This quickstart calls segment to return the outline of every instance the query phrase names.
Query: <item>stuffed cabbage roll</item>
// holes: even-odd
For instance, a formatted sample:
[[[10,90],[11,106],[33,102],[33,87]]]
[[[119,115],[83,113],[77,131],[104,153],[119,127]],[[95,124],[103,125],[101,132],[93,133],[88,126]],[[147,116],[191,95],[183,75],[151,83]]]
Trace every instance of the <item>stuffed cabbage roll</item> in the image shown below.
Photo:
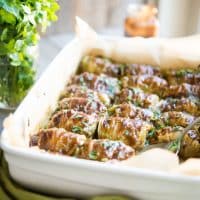
[[[98,100],[100,101],[107,106],[110,105],[110,99],[108,95],[104,93],[100,93],[96,91],[90,89],[84,86],[74,85],[69,85],[71,86],[67,86],[62,93],[60,99],[74,97],[88,98],[89,99]]]
[[[87,87],[88,88],[96,91],[99,92],[107,94],[109,97],[113,98],[116,93],[120,91],[119,90],[120,88],[118,79],[104,75],[97,76],[97,75],[91,73],[85,72],[81,74],[73,77],[70,84],[75,84]]]
[[[152,67],[148,65],[132,64],[123,64],[117,63],[106,58],[93,56],[85,56],[82,60],[80,66],[80,71],[83,72],[88,72],[98,74],[98,75],[102,73],[110,76],[117,77],[119,78],[123,76],[134,75],[138,75],[147,74],[151,75],[160,74],[160,71],[156,68]]]
[[[85,98],[74,97],[72,98],[66,98],[62,99],[59,103],[59,109],[68,109],[68,110],[72,109],[72,110],[84,112],[84,113],[89,114],[97,113],[97,114],[105,112],[107,110],[104,104],[97,100],[93,100]]]
[[[145,121],[149,121],[153,119],[154,117],[154,112],[152,110],[148,109],[141,108],[134,105],[130,103],[121,103],[123,104],[115,105],[114,105],[110,108],[108,110],[109,115],[113,117],[121,117],[134,119],[136,118],[141,119]]]
[[[69,131],[80,134],[85,135],[85,136],[90,138],[94,136],[96,129],[98,121],[98,119],[96,115],[89,115],[85,113],[77,111],[71,110],[62,110],[57,112],[52,116],[52,117],[49,123],[48,127],[51,128],[55,127],[59,128],[63,128]]]
[[[152,125],[139,119],[132,119],[116,117],[106,117],[100,119],[98,127],[98,138],[101,139],[119,140],[124,142],[126,144],[138,150],[139,149],[143,148],[146,140],[146,136],[148,132],[152,127]]]
[[[111,159],[123,160],[127,159],[135,154],[134,149],[126,145],[122,142],[118,141],[104,140],[97,140],[87,139],[84,135],[76,134],[71,132],[67,132],[65,129],[59,128],[53,128],[49,129],[44,129],[40,130],[37,134],[32,136],[30,141],[30,146],[34,146],[36,145],[41,149],[52,152],[66,155],[84,159],[103,161],[113,160]]]
[[[165,75],[166,80],[168,81],[170,85],[176,85],[184,83],[189,83],[187,84],[195,85],[200,83],[200,72],[193,70],[194,71],[189,70],[185,70],[184,69],[180,70],[171,70],[166,72]]]
[[[120,104],[126,102],[130,102],[137,106],[143,107],[146,108],[155,107],[159,105],[159,97],[157,95],[151,94],[146,94],[141,90],[137,88],[123,88],[120,93],[117,94],[115,98],[115,104]]]
[[[161,113],[159,117],[155,120],[154,121],[156,125],[160,127],[165,126],[180,126],[185,127],[192,123],[195,119],[195,117],[189,114],[181,112],[175,111],[170,111],[162,113]]]
[[[183,127],[177,126],[176,127],[166,126],[167,127],[163,127],[159,129],[155,129],[155,128],[150,130],[148,133],[147,138],[147,143],[150,144],[151,144],[168,143],[173,141],[177,139],[183,129]]]
[[[157,95],[162,96],[163,90],[165,90],[168,86],[168,84],[166,80],[157,76],[151,75],[141,75],[139,76],[129,76],[123,77],[122,82],[122,87],[124,88],[128,88],[133,87],[140,88],[145,91],[145,92],[159,94]]]
[[[171,85],[167,88],[165,88],[164,93],[162,95],[163,98],[172,97],[177,98],[184,97],[195,96],[199,98],[200,98],[200,83],[196,84],[197,85],[193,85],[186,83],[181,83],[183,84],[175,85]]]
[[[183,97],[179,99],[177,98],[168,98],[164,100],[160,103],[160,108],[161,112],[172,111],[170,110],[175,111],[186,112],[190,114],[195,116],[199,116],[200,114],[200,100],[197,98],[193,97],[189,97],[187,98]]]
[[[200,157],[200,132],[197,130],[189,130],[184,136],[183,140],[182,141],[181,149],[179,153],[180,157],[183,157],[181,158],[185,159],[193,157]]]

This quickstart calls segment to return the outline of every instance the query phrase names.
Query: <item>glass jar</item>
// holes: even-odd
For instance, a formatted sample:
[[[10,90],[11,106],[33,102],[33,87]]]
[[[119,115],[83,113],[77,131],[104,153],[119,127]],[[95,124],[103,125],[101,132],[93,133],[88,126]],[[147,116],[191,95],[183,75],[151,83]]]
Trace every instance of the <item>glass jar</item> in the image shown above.
[[[127,9],[127,16],[125,19],[124,24],[124,28],[125,36],[132,37],[136,36],[147,37],[154,37],[158,35],[159,26],[159,22],[157,18],[157,12],[158,12],[157,8],[152,5],[142,5],[130,4]]]
[[[0,84],[0,113],[2,113],[2,111],[13,111],[15,110],[17,106],[20,102],[16,97],[15,99],[15,93],[11,93],[9,90],[8,84],[12,84],[13,83],[8,81],[11,81],[7,75],[8,73],[7,74],[3,74],[4,72],[3,70],[1,77],[2,78]],[[34,69],[35,72],[37,69],[37,62],[39,53],[39,49],[37,44],[36,46],[33,46],[27,47],[27,52],[31,55],[33,60],[32,67],[30,67]],[[1,62],[3,63],[0,63],[0,68],[4,68],[5,70],[6,66],[8,69],[9,67],[5,61],[5,63]],[[10,67],[11,69],[15,69],[17,67]],[[8,100],[6,102],[5,97],[6,96]],[[9,72],[12,70],[6,70]],[[16,71],[12,71],[13,73]],[[13,76],[14,78],[14,75]],[[13,103],[10,103],[11,102]]]

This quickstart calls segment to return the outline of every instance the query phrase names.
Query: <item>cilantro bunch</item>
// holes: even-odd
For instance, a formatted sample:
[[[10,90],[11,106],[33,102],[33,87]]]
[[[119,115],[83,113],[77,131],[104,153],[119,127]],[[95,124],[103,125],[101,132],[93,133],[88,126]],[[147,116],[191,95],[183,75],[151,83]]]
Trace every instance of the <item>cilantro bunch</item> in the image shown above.
[[[39,31],[44,32],[51,22],[57,20],[56,13],[59,7],[56,0],[0,0],[0,101],[10,106],[16,106],[23,98],[27,92],[34,82],[35,74],[35,70],[33,66],[33,57],[30,53],[30,47],[35,46],[39,39]]]

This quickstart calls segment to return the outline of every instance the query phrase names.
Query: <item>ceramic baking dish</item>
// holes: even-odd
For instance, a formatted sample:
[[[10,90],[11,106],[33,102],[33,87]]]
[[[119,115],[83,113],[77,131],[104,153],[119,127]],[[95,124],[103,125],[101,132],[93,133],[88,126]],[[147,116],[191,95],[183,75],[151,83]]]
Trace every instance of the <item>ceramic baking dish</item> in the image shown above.
[[[1,138],[1,147],[4,151],[6,160],[8,161],[10,173],[12,178],[24,186],[33,190],[55,195],[62,196],[68,195],[79,197],[86,197],[94,195],[107,194],[121,194],[145,200],[178,200],[199,199],[200,193],[200,177],[187,176],[159,171],[109,164],[102,163],[94,161],[83,160],[65,156],[55,155],[32,148],[29,148],[29,138],[45,121],[56,105],[58,98],[66,83],[75,72],[82,56],[90,52],[107,56],[122,61],[148,64],[155,65],[162,67],[186,67],[196,68],[200,62],[200,53],[199,36],[188,38],[172,40],[156,39],[145,39],[139,38],[131,39],[108,37],[102,37],[93,32],[85,23],[79,20],[77,30],[78,36],[71,42],[59,53],[41,77],[34,86],[14,114],[7,118],[4,123],[4,128]]]

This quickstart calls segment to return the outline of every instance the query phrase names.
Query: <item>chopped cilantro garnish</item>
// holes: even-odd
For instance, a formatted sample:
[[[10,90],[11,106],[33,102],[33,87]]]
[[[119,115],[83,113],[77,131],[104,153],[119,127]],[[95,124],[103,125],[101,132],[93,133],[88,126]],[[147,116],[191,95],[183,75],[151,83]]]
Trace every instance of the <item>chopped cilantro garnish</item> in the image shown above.
[[[130,133],[129,130],[125,130],[124,133],[126,136],[129,136]]]
[[[156,122],[155,125],[156,129],[159,130],[165,128],[165,125],[161,122]]]
[[[145,142],[145,146],[148,146],[149,145],[149,141],[147,139]]]
[[[132,92],[135,94],[137,94],[141,92],[141,89],[137,88],[131,88]]]
[[[180,131],[181,126],[180,128],[180,126],[175,126],[174,129],[174,131]]]
[[[168,149],[169,150],[173,152],[177,152],[178,149],[180,149],[180,144],[181,146],[180,140],[177,140],[173,141],[169,144]]]
[[[110,115],[114,114],[117,107],[117,105],[115,105],[113,106],[108,109],[108,114]]]
[[[79,81],[80,79],[80,84],[83,86],[87,85],[86,84],[82,76],[80,76]]]
[[[127,101],[131,101],[132,100],[132,96],[130,95],[128,95],[127,100]]]
[[[89,154],[89,159],[94,160],[96,160],[98,156],[98,152],[94,151],[91,151]]]
[[[136,100],[135,102],[134,100],[134,105],[140,107],[142,105],[140,101]]]
[[[147,137],[154,137],[156,132],[156,130],[155,129],[151,129],[148,133]]]
[[[77,133],[81,133],[82,129],[80,126],[73,126],[71,130],[72,132]]]
[[[176,72],[176,74],[177,77],[182,77],[188,74],[189,73],[191,73],[191,70],[185,69],[183,69]]]
[[[82,115],[78,114],[77,114],[73,117],[76,119],[82,119],[84,117]]]
[[[88,97],[90,100],[94,99],[94,94],[91,92],[89,92],[88,95]]]
[[[161,114],[159,110],[154,110],[153,113],[153,119],[151,120],[158,120],[160,118]]]

